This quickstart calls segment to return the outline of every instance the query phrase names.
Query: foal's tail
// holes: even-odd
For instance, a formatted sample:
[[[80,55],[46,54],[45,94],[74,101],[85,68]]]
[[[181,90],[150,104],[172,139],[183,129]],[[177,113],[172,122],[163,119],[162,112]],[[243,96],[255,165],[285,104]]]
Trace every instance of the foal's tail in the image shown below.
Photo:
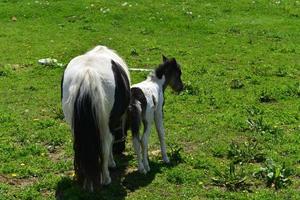
[[[101,154],[102,156],[101,147],[101,130],[100,119],[103,114],[103,107],[101,106],[104,101],[101,83],[95,76],[97,73],[92,71],[92,69],[86,69],[80,75],[76,81],[78,83],[78,87],[77,91],[74,95],[73,105],[72,128],[74,136],[74,141],[73,146],[75,154],[74,157],[74,163],[75,173],[77,180],[82,187],[87,190],[92,191],[100,187],[102,175],[101,171]]]
[[[129,128],[130,126],[131,132],[132,130],[133,137],[139,137],[139,131],[141,124],[142,120],[141,113],[141,106],[135,101],[131,101],[130,106],[129,104],[128,115],[128,123],[127,121]]]

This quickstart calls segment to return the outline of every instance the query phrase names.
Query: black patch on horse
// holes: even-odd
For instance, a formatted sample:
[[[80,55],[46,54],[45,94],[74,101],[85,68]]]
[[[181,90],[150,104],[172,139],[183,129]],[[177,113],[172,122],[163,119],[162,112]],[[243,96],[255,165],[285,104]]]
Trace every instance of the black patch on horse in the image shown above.
[[[169,78],[172,72],[172,68],[173,66],[177,67],[177,63],[175,59],[173,58],[169,60],[164,60],[164,62],[158,66],[159,67],[155,69],[155,74],[160,80],[164,74],[166,79]]]
[[[157,102],[154,95],[152,95],[152,100],[155,107],[156,107],[157,103]]]
[[[124,115],[128,108],[130,99],[130,85],[129,80],[126,73],[122,67],[119,64],[112,60],[111,62],[112,66],[112,70],[114,75],[115,81],[115,95],[113,108],[110,114],[109,125],[110,130],[114,137],[117,142],[114,146],[113,149],[115,153],[121,153],[125,148],[125,140],[123,141],[124,137],[126,136],[125,133],[122,121],[122,116]]]
[[[63,87],[64,75],[64,71],[61,79],[61,101],[63,97]]]
[[[134,104],[136,102],[134,101],[139,101],[141,104],[142,110],[145,111],[147,105],[147,101],[145,96],[143,92],[140,88],[136,87],[132,87],[134,88],[131,88],[131,97],[130,104]]]
[[[147,101],[145,96],[143,92],[140,88],[136,87],[132,87],[134,88],[131,88],[131,95],[129,111],[129,116],[128,114],[129,119],[128,119],[133,136],[138,135],[139,135],[139,131],[141,124],[143,112],[145,112],[147,104]],[[142,111],[139,110],[139,106],[141,106]],[[140,105],[138,105],[138,102],[140,102]]]

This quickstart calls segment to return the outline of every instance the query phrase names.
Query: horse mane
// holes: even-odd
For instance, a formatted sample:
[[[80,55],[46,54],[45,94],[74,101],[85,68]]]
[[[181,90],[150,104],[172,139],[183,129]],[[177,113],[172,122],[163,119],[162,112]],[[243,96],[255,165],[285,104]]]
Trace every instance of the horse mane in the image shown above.
[[[166,72],[169,66],[167,62],[160,64],[155,70],[155,76],[160,79],[162,78],[162,77]]]
[[[168,74],[172,68],[174,66],[178,66],[176,61],[175,58],[170,58],[172,59],[168,59],[158,66],[155,70],[155,75],[160,79],[161,79],[163,75],[168,75]],[[165,77],[166,79],[168,78],[166,77]]]

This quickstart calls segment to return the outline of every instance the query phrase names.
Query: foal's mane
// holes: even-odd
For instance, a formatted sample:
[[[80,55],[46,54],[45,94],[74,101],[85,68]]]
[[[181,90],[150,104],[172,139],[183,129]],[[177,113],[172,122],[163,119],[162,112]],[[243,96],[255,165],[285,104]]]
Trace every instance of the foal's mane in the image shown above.
[[[165,62],[161,64],[155,69],[155,74],[157,78],[161,79],[162,77],[166,72],[169,66],[169,63],[167,62]]]
[[[176,58],[171,58],[166,60],[155,69],[155,74],[160,80],[164,74],[166,76],[170,71],[173,67],[178,67],[177,63],[175,59]]]

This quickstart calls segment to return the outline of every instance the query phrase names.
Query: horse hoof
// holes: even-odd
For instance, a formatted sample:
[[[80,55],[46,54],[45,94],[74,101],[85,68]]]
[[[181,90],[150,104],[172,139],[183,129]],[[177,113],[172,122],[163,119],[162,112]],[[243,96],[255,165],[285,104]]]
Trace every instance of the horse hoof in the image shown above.
[[[170,162],[169,158],[167,157],[165,158],[163,158],[164,163],[165,163],[169,164]]]
[[[149,165],[146,165],[145,168],[146,172],[149,172],[150,170],[150,169]]]
[[[105,179],[104,177],[103,185],[109,185],[111,182],[111,178],[110,177],[106,177]]]
[[[109,163],[109,168],[116,168],[116,164],[113,160],[113,162]]]
[[[147,172],[144,167],[141,167],[137,170],[142,174],[146,174]]]

